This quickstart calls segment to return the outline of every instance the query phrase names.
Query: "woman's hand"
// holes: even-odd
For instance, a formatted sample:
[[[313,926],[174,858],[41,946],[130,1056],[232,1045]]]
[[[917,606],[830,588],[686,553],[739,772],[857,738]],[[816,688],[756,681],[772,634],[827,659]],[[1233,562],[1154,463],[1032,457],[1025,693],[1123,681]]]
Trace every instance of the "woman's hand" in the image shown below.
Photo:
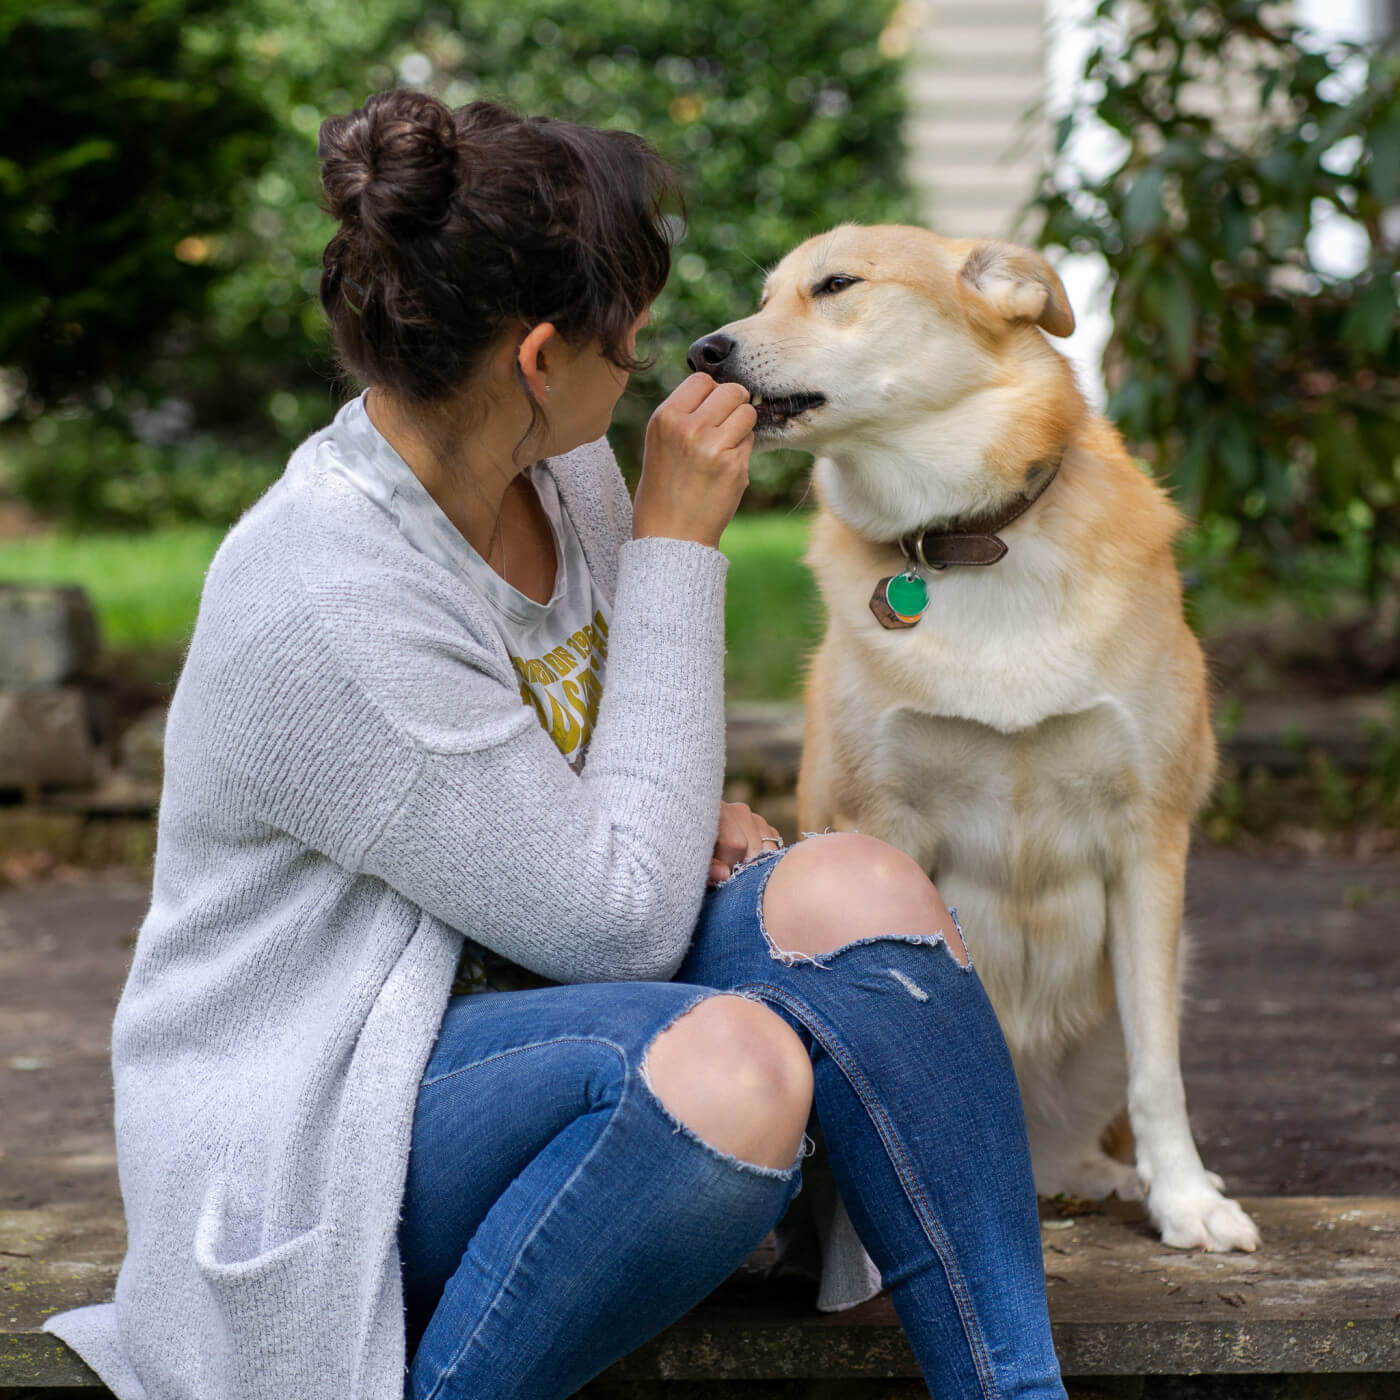
[[[774,842],[764,842],[761,837],[780,837],[780,832],[743,802],[721,802],[718,837],[710,867],[708,883],[712,885],[729,877],[731,867],[764,851],[778,848]]]
[[[633,537],[662,536],[690,539],[716,548],[749,483],[748,468],[757,416],[746,388],[734,382],[719,383],[708,373],[697,371],[684,380],[653,413],[646,431],[642,470],[633,496]]]

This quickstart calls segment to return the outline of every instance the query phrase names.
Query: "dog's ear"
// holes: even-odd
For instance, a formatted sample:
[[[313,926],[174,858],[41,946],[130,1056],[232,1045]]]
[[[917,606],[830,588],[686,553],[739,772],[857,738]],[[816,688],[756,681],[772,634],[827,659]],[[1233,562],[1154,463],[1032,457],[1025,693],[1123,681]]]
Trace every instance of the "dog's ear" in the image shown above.
[[[960,280],[971,288],[1005,320],[1029,322],[1058,337],[1070,336],[1076,324],[1063,284],[1049,263],[1035,251],[997,240],[985,240],[977,244],[968,255],[959,272]]]

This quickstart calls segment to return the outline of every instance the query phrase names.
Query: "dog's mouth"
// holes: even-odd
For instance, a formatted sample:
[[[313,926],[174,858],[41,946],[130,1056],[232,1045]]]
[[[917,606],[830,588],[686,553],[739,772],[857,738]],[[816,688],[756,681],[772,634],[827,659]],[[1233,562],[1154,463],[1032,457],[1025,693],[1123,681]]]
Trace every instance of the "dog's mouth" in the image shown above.
[[[757,410],[758,415],[754,431],[781,429],[801,415],[825,404],[826,395],[808,392],[780,395],[764,395],[755,390],[750,393],[750,401]]]

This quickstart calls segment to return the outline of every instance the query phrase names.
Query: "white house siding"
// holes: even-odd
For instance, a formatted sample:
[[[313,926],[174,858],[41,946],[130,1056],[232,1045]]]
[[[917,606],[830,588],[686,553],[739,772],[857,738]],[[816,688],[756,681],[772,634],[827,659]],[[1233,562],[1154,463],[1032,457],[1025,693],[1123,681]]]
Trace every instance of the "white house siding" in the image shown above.
[[[1047,149],[1048,128],[1042,120],[1028,129],[1022,124],[1025,111],[1044,97],[1046,62],[1044,0],[920,0],[911,32],[907,72],[909,175],[922,200],[927,225],[949,236],[1009,236],[1016,212],[1028,196]]]

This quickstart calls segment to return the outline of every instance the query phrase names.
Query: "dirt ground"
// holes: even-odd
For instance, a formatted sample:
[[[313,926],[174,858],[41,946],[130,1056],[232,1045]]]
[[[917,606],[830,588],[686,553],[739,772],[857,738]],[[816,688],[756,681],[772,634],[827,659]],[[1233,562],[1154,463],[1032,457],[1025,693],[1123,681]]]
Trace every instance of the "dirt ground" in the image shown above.
[[[1194,949],[1190,1007],[1183,1033],[1183,1060],[1192,1119],[1206,1164],[1224,1175],[1230,1192],[1247,1195],[1397,1194],[1400,1173],[1400,865],[1394,858],[1368,863],[1283,854],[1269,858],[1202,846],[1193,856],[1189,884],[1189,917]],[[113,1150],[109,1039],[113,1012],[147,902],[147,885],[130,877],[91,872],[0,893],[0,1209],[21,1209],[69,1199],[121,1207]]]

